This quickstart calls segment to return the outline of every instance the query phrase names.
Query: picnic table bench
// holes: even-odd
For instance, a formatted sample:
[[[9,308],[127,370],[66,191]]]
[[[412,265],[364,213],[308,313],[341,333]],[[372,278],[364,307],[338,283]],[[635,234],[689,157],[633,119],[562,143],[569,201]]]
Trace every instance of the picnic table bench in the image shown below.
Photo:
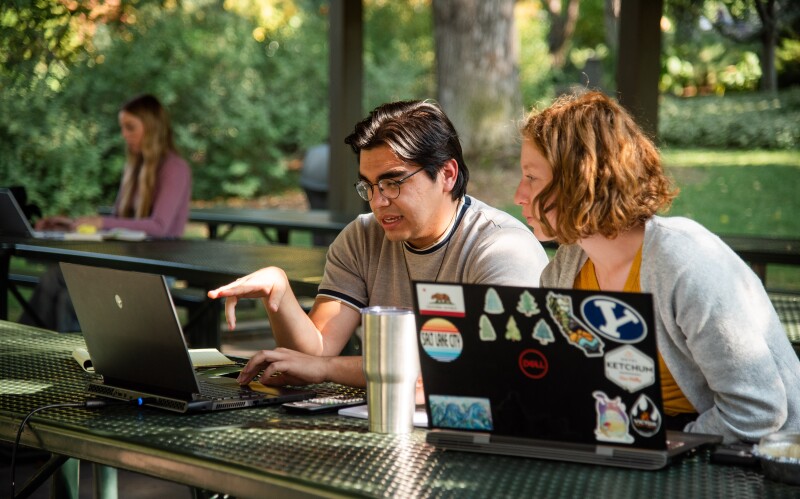
[[[742,235],[720,235],[721,239],[733,249],[741,258],[749,263],[754,272],[758,275],[762,282],[766,284],[767,264],[777,264],[800,265],[800,239]]]

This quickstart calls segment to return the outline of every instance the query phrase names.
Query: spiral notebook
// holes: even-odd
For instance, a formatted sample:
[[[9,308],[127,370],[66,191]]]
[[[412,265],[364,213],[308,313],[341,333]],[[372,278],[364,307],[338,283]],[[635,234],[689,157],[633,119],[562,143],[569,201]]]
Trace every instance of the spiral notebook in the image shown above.
[[[414,290],[420,361],[430,428],[427,441],[441,448],[655,470],[703,445],[722,441],[718,436],[673,432],[665,429],[651,294],[615,293],[574,290],[425,282],[414,282]]]

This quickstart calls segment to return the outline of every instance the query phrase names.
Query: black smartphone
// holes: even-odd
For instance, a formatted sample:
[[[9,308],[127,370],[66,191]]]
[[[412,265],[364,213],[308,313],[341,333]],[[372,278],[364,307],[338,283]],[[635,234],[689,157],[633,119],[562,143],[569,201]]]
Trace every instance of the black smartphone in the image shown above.
[[[753,444],[741,442],[742,443],[724,444],[717,445],[711,453],[711,462],[717,464],[721,464],[747,466],[757,466],[759,463],[758,457],[753,455]]]
[[[362,405],[366,403],[365,398],[351,395],[335,395],[326,397],[319,397],[301,401],[290,402],[282,404],[283,408],[290,412],[297,413],[313,414],[331,412],[337,411],[343,408],[358,405]]]

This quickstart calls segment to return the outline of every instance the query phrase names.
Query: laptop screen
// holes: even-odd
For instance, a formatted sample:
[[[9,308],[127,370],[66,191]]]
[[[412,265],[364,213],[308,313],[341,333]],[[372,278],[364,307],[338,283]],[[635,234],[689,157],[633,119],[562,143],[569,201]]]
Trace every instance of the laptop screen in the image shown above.
[[[33,231],[29,223],[12,192],[6,188],[0,188],[0,235],[4,235],[22,237],[32,237]]]
[[[639,448],[662,449],[666,447],[665,429],[662,424],[663,412],[651,294],[616,293],[573,290],[423,282],[414,282],[415,310],[419,335],[420,360],[430,427],[443,429],[487,432],[497,435],[586,444],[630,445]]]
[[[107,384],[177,397],[188,397],[199,391],[196,378],[176,313],[164,278],[159,275],[62,263],[61,268],[82,329],[84,338],[96,372],[102,375]]]

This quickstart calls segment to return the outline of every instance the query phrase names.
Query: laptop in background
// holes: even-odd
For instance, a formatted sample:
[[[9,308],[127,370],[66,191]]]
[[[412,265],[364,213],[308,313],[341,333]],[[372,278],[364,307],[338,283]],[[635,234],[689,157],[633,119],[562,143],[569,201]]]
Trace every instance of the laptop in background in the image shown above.
[[[242,388],[233,377],[213,374],[219,370],[194,370],[183,334],[165,279],[159,275],[72,264],[62,262],[60,266],[73,302],[94,369],[104,379],[90,383],[88,390],[91,395],[123,400],[145,399],[145,405],[178,412],[214,411],[284,403],[314,397],[314,391],[269,387],[255,381]]]
[[[665,430],[651,294],[619,293],[574,290],[424,282],[413,283],[421,368],[429,423],[428,442],[447,449],[549,459],[643,469],[660,469],[677,457],[705,444],[722,442],[718,436],[673,432]]]
[[[106,239],[116,239],[134,241],[146,240],[147,234],[142,231],[123,229],[113,229],[106,231],[100,231],[92,233],[85,233],[73,231],[43,230],[34,230],[17,201],[11,190],[7,188],[0,188],[0,236],[6,236],[41,239],[85,241],[100,241]]]
[[[19,237],[34,237],[34,231],[24,213],[10,189],[6,188],[0,188],[0,235],[5,235]]]

